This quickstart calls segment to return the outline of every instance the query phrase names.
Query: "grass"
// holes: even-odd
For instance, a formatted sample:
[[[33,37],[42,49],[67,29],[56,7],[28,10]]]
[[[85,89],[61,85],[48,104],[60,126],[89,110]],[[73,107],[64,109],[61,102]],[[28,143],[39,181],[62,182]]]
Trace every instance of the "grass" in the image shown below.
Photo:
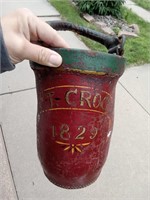
[[[148,23],[146,22],[126,8],[123,8],[123,13],[125,20],[129,23],[127,24],[131,24],[133,23],[138,24],[138,25],[140,29],[140,34],[138,38],[127,39],[126,45],[125,48],[125,56],[127,59],[129,64],[137,64],[150,63],[150,27],[150,23]]]
[[[124,57],[125,57],[127,61],[127,65],[135,65],[139,64],[150,63],[150,50],[149,52],[150,46],[150,23],[144,22],[141,18],[134,14],[129,10],[123,7],[122,12],[123,10],[123,15],[126,21],[130,24],[134,23],[138,24],[140,29],[140,33],[139,37],[135,38],[131,38],[127,39],[125,46],[125,52]],[[71,0],[49,0],[49,1],[61,14],[64,20],[71,22],[75,24],[81,25],[86,27],[91,28],[96,30],[96,27],[94,25],[87,22],[81,17],[80,18],[80,14],[75,6],[74,7],[70,1]],[[93,50],[107,52],[106,48],[99,44],[95,42],[84,37],[80,37],[83,41],[89,48]]]
[[[150,0],[131,0],[141,7],[149,11],[150,11]]]

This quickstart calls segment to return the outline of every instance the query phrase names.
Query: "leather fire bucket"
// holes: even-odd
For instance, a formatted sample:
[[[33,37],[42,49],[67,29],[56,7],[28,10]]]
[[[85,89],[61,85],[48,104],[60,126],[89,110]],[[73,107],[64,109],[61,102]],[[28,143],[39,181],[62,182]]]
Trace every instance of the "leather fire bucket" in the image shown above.
[[[51,26],[57,30],[71,30],[103,44],[108,49],[108,53],[96,52],[97,51],[75,49],[55,48],[54,50],[62,56],[63,62],[61,66],[57,68],[52,68],[40,65],[33,62],[29,62],[35,74],[38,104],[37,113],[37,143],[38,155],[45,174],[50,181],[56,185],[64,188],[71,189],[81,188],[89,185],[95,181],[98,177],[106,160],[113,128],[114,112],[115,86],[119,78],[123,73],[125,66],[125,60],[122,56],[123,52],[124,37],[108,36],[104,34],[66,22],[48,22]]]

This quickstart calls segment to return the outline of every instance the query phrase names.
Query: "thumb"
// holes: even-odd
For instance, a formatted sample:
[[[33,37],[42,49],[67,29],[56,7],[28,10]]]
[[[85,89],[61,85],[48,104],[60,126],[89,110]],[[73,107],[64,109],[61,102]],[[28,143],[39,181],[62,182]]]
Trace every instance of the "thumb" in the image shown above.
[[[26,59],[39,63],[39,64],[48,66],[52,67],[56,67],[60,66],[62,62],[62,58],[59,54],[54,51],[47,48],[39,45],[33,44],[27,41],[26,47],[23,54],[24,54],[25,59]]]

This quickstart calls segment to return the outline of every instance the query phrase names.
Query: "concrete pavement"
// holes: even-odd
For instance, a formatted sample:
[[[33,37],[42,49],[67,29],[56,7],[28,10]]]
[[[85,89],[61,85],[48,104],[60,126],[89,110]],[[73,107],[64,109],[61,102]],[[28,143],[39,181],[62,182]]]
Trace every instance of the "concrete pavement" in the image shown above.
[[[124,74],[119,81],[116,90],[116,96],[115,119],[113,134],[108,158],[106,163],[98,180],[90,186],[79,190],[67,190],[57,187],[49,182],[45,177],[38,159],[36,149],[36,95],[34,75],[27,61],[24,61],[16,66],[14,71],[5,73],[0,75],[0,82],[2,85],[0,93],[0,124],[1,128],[0,135],[0,199],[7,200],[96,200],[130,200],[149,200],[150,196],[149,191],[149,164],[148,162],[150,146],[149,144],[150,120],[150,64],[131,68],[127,68]],[[44,0],[37,0],[29,1],[17,0],[10,5],[10,1],[4,0],[2,6],[2,12],[4,13],[18,7],[25,7],[26,5],[44,20],[59,19],[59,13]],[[88,49],[73,33],[67,32],[61,32],[61,34],[72,48],[79,48]]]
[[[129,9],[133,10],[131,11],[133,12],[146,21],[150,23],[150,12],[140,7],[130,0],[126,0],[124,5]]]

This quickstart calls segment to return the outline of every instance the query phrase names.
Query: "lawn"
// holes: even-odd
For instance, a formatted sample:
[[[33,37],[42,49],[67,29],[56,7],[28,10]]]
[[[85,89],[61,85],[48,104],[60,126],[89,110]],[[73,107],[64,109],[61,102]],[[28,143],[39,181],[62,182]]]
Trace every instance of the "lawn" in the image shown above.
[[[127,65],[135,65],[139,64],[150,63],[150,33],[150,23],[148,23],[144,21],[139,17],[135,14],[134,14],[129,10],[123,7],[123,15],[125,20],[130,24],[134,23],[138,24],[140,29],[140,33],[139,37],[135,38],[130,38],[126,40],[124,57],[125,57],[127,61]],[[94,25],[87,22],[81,17],[76,7],[72,5],[71,1],[69,0],[49,0],[50,3],[60,12],[63,19],[72,23],[80,25],[91,28],[96,30],[96,28]],[[106,49],[101,45],[86,38],[82,37],[81,38],[83,41],[90,49],[98,51],[106,51]]]

